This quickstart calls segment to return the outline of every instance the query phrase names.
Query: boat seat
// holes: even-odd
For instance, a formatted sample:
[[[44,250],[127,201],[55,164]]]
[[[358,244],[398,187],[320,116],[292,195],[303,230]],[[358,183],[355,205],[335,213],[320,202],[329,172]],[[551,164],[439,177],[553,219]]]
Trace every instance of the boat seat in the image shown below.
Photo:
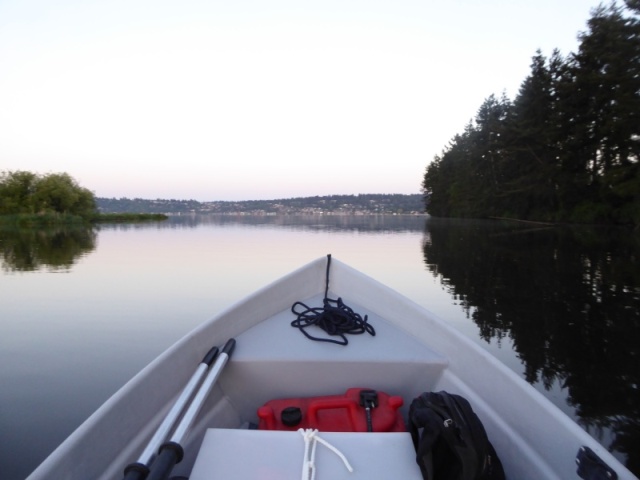
[[[233,358],[228,367],[228,372],[219,381],[224,392],[238,409],[241,417],[249,421],[255,421],[256,407],[272,399],[279,398],[340,394],[352,387],[370,388],[401,396],[405,399],[405,409],[409,401],[436,384],[447,364],[445,357],[427,348],[414,337],[362,306],[350,303],[344,299],[347,305],[362,316],[367,315],[369,323],[375,328],[376,334],[347,335],[349,344],[345,346],[310,340],[290,324],[296,317],[289,308],[252,327],[238,336]],[[322,306],[322,294],[300,301],[311,307]],[[318,328],[314,336],[325,336],[324,332]]]
[[[265,431],[224,429],[209,429],[206,433],[189,480],[219,480],[300,479],[305,456],[305,439],[299,432]],[[346,478],[354,480],[385,480],[391,478],[400,478],[406,480],[421,480],[422,476],[415,459],[415,451],[409,433],[345,433],[319,432],[320,439],[329,443],[343,458],[323,444],[316,445],[317,452],[313,463],[314,475],[318,480]],[[347,467],[342,458],[348,463]]]

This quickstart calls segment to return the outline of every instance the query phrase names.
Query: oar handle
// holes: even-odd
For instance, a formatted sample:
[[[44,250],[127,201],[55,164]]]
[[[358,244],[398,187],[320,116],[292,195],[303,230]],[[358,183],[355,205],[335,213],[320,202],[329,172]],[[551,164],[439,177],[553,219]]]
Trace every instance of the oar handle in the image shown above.
[[[230,338],[225,344],[222,348],[221,353],[223,353],[230,357],[232,353],[235,348],[236,342],[234,338]]]
[[[206,364],[209,368],[217,356],[219,352],[219,348],[217,346],[213,346],[207,353],[204,357],[201,363]]]
[[[167,480],[174,466],[182,460],[184,453],[181,443],[199,412],[213,386],[229,359],[235,347],[236,342],[233,338],[228,340],[222,348],[214,363],[211,367],[208,373],[176,428],[171,438],[160,447],[159,453],[146,480]]]
[[[125,469],[124,477],[123,480],[145,480],[150,470],[148,466],[139,462],[129,463]]]
[[[160,448],[160,452],[153,465],[153,468],[150,472],[146,480],[167,480],[172,471],[173,467],[182,460],[184,453],[182,446],[174,442],[169,441],[163,444]]]

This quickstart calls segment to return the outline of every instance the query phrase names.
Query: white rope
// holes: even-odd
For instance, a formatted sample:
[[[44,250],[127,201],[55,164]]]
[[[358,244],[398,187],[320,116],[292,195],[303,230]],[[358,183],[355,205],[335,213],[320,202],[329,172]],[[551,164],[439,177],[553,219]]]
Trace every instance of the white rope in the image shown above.
[[[298,431],[303,436],[305,443],[304,459],[302,473],[302,480],[315,480],[316,469],[315,464],[315,455],[317,443],[320,443],[336,454],[343,462],[349,472],[353,472],[353,469],[344,455],[340,451],[325,440],[319,437],[317,429],[299,429]]]

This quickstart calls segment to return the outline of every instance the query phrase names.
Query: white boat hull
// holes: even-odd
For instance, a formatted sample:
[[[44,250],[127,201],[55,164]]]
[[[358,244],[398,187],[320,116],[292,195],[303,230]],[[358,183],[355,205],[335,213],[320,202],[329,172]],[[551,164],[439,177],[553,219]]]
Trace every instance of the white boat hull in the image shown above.
[[[347,346],[311,341],[289,325],[295,317],[291,312],[292,303],[301,301],[310,306],[321,306],[325,290],[326,258],[320,258],[259,291],[192,331],[143,370],[82,424],[28,479],[108,480],[121,479],[124,467],[136,459],[189,378],[195,366],[212,345],[221,345],[232,336],[238,342],[232,358],[207,400],[185,444],[185,459],[175,467],[174,474],[189,475],[207,428],[240,428],[250,422],[257,422],[256,409],[273,398],[339,394],[352,387],[372,388],[405,398],[404,415],[411,400],[423,392],[444,390],[467,398],[482,421],[510,480],[577,479],[575,458],[580,446],[587,446],[616,471],[621,480],[636,478],[602,446],[532,387],[493,357],[426,310],[378,282],[334,259],[331,263],[329,298],[341,297],[348,306],[369,320],[376,330],[376,335],[351,336]]]

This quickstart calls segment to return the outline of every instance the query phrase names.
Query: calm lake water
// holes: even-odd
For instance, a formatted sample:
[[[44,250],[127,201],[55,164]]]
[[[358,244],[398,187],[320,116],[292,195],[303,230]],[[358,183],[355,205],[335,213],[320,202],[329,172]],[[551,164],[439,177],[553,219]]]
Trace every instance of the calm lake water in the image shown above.
[[[273,280],[327,253],[392,287],[446,320],[535,386],[639,475],[640,465],[640,235],[624,229],[548,228],[493,221],[462,221],[403,216],[319,217],[181,217],[160,224],[105,226],[96,229],[0,230],[0,475],[4,480],[23,479],[65,438],[102,403],[152,359],[201,322]]]

